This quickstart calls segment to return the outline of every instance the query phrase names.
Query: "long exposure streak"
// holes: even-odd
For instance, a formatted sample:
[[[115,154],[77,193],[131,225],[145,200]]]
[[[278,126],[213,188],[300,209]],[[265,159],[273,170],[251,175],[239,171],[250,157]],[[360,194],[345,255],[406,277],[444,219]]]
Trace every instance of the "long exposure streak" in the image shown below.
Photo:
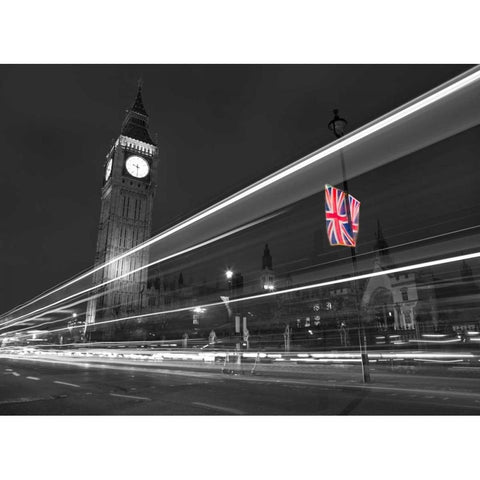
[[[93,269],[69,282],[28,303],[7,312],[4,316],[9,315],[63,289],[124,258],[150,246],[175,233],[182,230],[191,225],[263,189],[296,172],[378,132],[423,109],[476,82],[480,79],[480,69],[477,67],[470,70],[464,75],[445,84],[398,109],[347,135],[329,146],[323,148],[301,159],[289,166],[244,189],[198,214],[186,220],[119,256]],[[78,295],[92,290],[88,289],[77,294],[70,296],[63,300],[51,304],[47,308]],[[29,315],[39,311],[39,310],[29,313]],[[124,277],[120,276],[111,281]],[[147,268],[147,265],[140,269]]]

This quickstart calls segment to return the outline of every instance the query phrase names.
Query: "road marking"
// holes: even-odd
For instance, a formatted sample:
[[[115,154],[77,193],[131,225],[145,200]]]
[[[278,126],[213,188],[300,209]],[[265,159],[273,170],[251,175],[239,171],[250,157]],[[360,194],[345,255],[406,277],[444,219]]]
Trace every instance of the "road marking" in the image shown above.
[[[4,400],[0,401],[0,405],[12,404],[19,403],[24,403],[37,401],[46,400],[50,400],[53,398],[51,397],[23,397],[19,398],[16,398],[8,400]]]
[[[12,372],[13,370],[9,368],[4,369],[8,372]]]
[[[108,369],[113,370],[130,371],[134,370],[138,372],[146,373],[172,375],[186,377],[192,377],[219,380],[219,372],[211,373],[207,373],[196,371],[191,372],[168,369],[163,367],[155,368],[155,366],[149,367],[138,367],[133,362],[126,364],[117,365],[104,363],[95,363],[95,360],[87,363],[73,359],[71,361],[46,359],[44,358],[34,358],[22,357],[20,360],[23,361],[38,362],[43,363],[62,364],[80,367],[94,368],[104,370]],[[0,355],[0,358],[19,360],[15,355]],[[238,376],[235,378],[247,378]],[[136,376],[132,375],[133,379]]]
[[[134,396],[130,395],[126,395],[120,394],[110,393],[111,396],[126,398],[141,400],[146,400],[150,401],[151,399],[147,397]]]
[[[118,370],[125,370],[164,375],[170,375],[201,378],[211,380],[218,380],[221,375],[218,372],[214,373],[209,373],[172,370],[171,368],[139,367],[133,366],[133,362],[129,363],[127,368],[126,364],[116,365],[110,365],[104,362],[96,364],[93,360],[88,363],[77,361],[60,361],[56,359],[34,358],[23,357],[20,359],[16,356],[0,354],[0,358],[56,364],[64,364],[73,366],[95,368],[103,370],[107,369]],[[469,393],[447,389],[435,390],[420,388],[405,388],[390,386],[386,386],[367,384],[360,384],[338,383],[334,386],[347,389],[365,390],[373,392],[397,392],[403,395],[408,395],[412,398],[416,398],[420,394],[426,394],[443,395],[447,393],[456,398],[480,398],[480,393]],[[303,388],[316,387],[331,387],[332,385],[325,381],[314,380],[310,379],[288,379],[283,379],[283,384],[300,384],[306,386]],[[259,377],[243,375],[241,376],[229,377],[228,381],[244,381],[250,383],[268,384],[272,382],[278,383],[282,381],[268,377]],[[411,395],[413,391],[418,395]]]
[[[20,377],[20,374],[16,372],[12,372],[13,375],[18,377],[19,375]]]
[[[75,384],[59,381],[53,381],[53,383],[69,386],[76,387],[76,388],[80,388],[80,386]]]
[[[193,402],[192,405],[200,406],[203,407],[228,413],[239,415],[243,415],[246,413],[242,411],[237,409],[219,406],[198,402]]]
[[[38,381],[41,379],[37,377],[35,377],[27,376],[26,379]]]

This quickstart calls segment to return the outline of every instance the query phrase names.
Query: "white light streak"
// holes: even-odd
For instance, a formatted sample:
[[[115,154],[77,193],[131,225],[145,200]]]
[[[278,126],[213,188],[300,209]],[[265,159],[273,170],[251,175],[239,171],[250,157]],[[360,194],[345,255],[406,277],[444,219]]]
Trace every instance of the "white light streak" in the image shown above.
[[[139,400],[143,400],[150,401],[151,399],[147,397],[143,397],[137,396],[128,395],[120,394],[110,393],[110,396],[125,398]]]
[[[63,385],[69,386],[77,388],[81,388],[80,387],[79,385],[66,382],[58,381],[53,381],[53,383]]]
[[[238,202],[247,197],[312,164],[388,127],[393,124],[427,107],[472,84],[480,79],[480,69],[475,67],[463,75],[449,82],[378,119],[325,147],[301,159],[289,166],[267,177],[197,214],[134,248],[72,280],[27,304],[6,313],[11,314],[63,289],[122,259],[154,244],[191,225],[196,223],[229,206]],[[60,303],[56,302],[51,305]]]
[[[440,265],[447,264],[480,257],[480,251],[474,253],[419,263],[411,265],[384,270],[372,272],[365,274],[303,286],[296,287],[239,298],[229,300],[230,303],[238,303],[255,300],[263,298],[328,286],[341,284],[366,279],[408,271]],[[191,311],[191,307],[184,307],[176,309],[161,311],[115,319],[95,323],[95,326],[99,326],[129,320],[153,317],[155,316],[182,312],[185,311]],[[223,305],[223,301],[201,305],[201,308],[206,308]],[[51,333],[68,330],[68,326],[60,329],[50,330]],[[423,342],[429,342],[428,340],[423,340]],[[430,342],[436,341],[432,340]]]
[[[456,343],[461,341],[461,339],[457,338],[453,339],[435,340],[422,340],[412,339],[408,341],[411,343],[426,343],[430,344],[437,343],[435,344],[444,343]]]
[[[49,314],[45,310],[81,295],[85,294],[114,282],[125,277],[127,277],[152,266],[161,263],[203,247],[222,239],[275,217],[283,212],[278,212],[273,214],[266,216],[213,238],[183,250],[167,256],[125,273],[105,282],[95,285],[50,304],[11,320],[4,322],[4,326],[0,327],[0,331],[17,324],[26,322],[31,320],[31,316],[44,310],[44,314]],[[101,293],[84,299],[70,305],[75,305],[79,303],[85,303],[91,299],[102,295]],[[49,292],[48,294],[35,300],[38,301],[55,292]],[[64,287],[60,287],[57,291]],[[29,304],[27,303],[23,308]]]

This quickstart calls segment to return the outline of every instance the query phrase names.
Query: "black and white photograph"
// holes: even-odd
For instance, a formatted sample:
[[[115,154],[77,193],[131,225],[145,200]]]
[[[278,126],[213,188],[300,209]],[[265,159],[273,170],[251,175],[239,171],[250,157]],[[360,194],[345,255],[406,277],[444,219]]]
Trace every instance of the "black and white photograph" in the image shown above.
[[[392,463],[418,448],[419,436],[454,438],[445,425],[473,424],[480,413],[480,202],[478,194],[480,146],[480,70],[477,54],[443,61],[441,54],[409,61],[307,57],[227,57],[156,56],[142,53],[142,28],[161,28],[161,23],[141,26],[129,8],[121,25],[107,27],[134,56],[88,57],[7,58],[0,63],[0,138],[2,147],[0,257],[0,422],[8,422],[8,432],[58,430],[65,439],[86,427],[69,450],[74,467],[77,449],[92,448],[98,457],[98,440],[151,443],[162,431],[177,445],[187,441],[177,463],[188,463],[188,454],[214,465],[211,478],[283,478],[267,469],[260,459],[285,455],[289,478],[311,476],[307,453],[301,468],[291,461],[302,451],[312,450],[311,462],[320,462],[315,437],[326,431],[322,442],[350,445],[338,458],[367,461],[366,446],[392,441]],[[342,45],[333,38],[322,47],[334,50]],[[150,463],[151,444],[142,453],[144,464]],[[371,456],[361,474],[371,474]],[[255,458],[256,469],[248,469],[249,458]],[[187,470],[173,477],[192,476]],[[130,475],[139,474],[129,462]],[[310,441],[302,445],[302,431]]]
[[[478,414],[480,410],[480,298],[478,238],[477,158],[480,147],[480,68],[467,65],[5,65],[0,68],[4,106],[1,126],[4,157],[2,205],[10,205],[4,217],[1,337],[2,388],[0,410],[1,414],[94,415],[287,415]]]

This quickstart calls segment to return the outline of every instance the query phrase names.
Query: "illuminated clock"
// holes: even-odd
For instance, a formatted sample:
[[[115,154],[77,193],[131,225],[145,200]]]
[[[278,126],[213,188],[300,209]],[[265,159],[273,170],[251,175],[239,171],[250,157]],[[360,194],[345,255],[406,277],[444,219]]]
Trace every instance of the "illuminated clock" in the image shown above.
[[[107,181],[111,175],[112,169],[113,160],[114,159],[110,158],[106,166],[105,173],[105,181]]]
[[[125,166],[128,173],[136,178],[143,178],[147,176],[149,172],[150,168],[149,164],[146,160],[141,157],[137,156],[131,156],[127,158]]]

